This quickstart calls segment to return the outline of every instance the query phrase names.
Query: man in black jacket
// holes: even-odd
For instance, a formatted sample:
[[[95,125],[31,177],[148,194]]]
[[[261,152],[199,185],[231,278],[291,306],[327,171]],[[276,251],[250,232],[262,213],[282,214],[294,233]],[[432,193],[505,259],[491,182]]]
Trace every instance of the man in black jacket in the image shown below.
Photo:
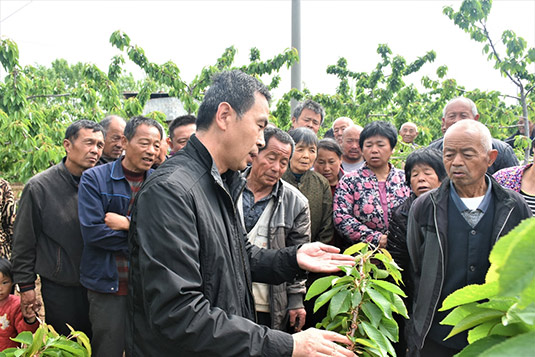
[[[463,120],[451,126],[445,134],[443,160],[449,179],[444,180],[439,188],[424,194],[416,199],[410,211],[407,233],[407,244],[410,257],[410,271],[413,288],[413,307],[409,322],[408,341],[411,356],[452,356],[467,345],[466,333],[457,335],[444,341],[452,327],[439,324],[449,312],[438,312],[445,298],[456,290],[470,284],[483,284],[490,264],[488,258],[492,247],[499,238],[506,234],[522,220],[531,216],[531,211],[521,196],[517,193],[501,187],[492,177],[485,174],[496,158],[498,152],[493,149],[489,130],[482,124],[473,120]]]
[[[80,285],[79,269],[83,245],[78,216],[78,184],[83,171],[96,165],[100,157],[104,145],[103,130],[99,124],[83,119],[72,124],[67,128],[63,144],[67,156],[58,164],[35,176],[25,185],[21,198],[14,229],[12,259],[14,279],[21,294],[21,305],[32,305],[38,312],[40,303],[36,299],[35,287],[36,273],[41,276],[41,291],[46,311],[46,322],[52,325],[57,332],[66,335],[71,334],[65,323],[69,323],[74,329],[80,330],[91,336],[91,330],[88,313],[87,290]]]
[[[126,348],[128,356],[306,356],[320,355],[351,356],[351,352],[337,345],[334,341],[349,344],[349,340],[344,336],[331,332],[312,329],[292,335],[256,324],[254,303],[251,290],[253,281],[276,284],[292,280],[303,272],[300,268],[335,272],[336,265],[349,264],[350,257],[335,254],[339,249],[318,243],[289,247],[280,250],[262,249],[248,243],[235,203],[245,184],[238,171],[245,168],[249,160],[263,144],[263,130],[267,123],[269,113],[267,88],[257,80],[239,71],[222,72],[215,78],[199,109],[196,134],[192,136],[185,148],[163,164],[146,182],[138,194],[133,212],[129,237],[130,269]]]
[[[474,102],[468,98],[462,97],[458,97],[449,101],[443,109],[442,128],[443,132],[447,132],[448,128],[460,120],[469,119],[478,121],[480,116],[478,113],[477,108]],[[488,167],[487,172],[490,176],[501,169],[519,165],[518,160],[511,147],[504,142],[500,140],[492,138],[492,149],[497,150],[497,156],[492,165]],[[440,138],[432,142],[428,147],[442,151],[444,138]]]

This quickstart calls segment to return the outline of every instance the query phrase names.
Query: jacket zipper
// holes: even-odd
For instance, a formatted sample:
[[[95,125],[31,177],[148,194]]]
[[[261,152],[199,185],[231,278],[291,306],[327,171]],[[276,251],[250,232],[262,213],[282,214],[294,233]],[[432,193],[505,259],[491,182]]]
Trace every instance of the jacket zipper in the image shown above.
[[[514,209],[514,207],[512,207],[509,212],[502,226],[495,239],[494,244],[497,242],[503,230],[504,229],[507,222]]]
[[[437,215],[436,211],[437,209],[436,204],[432,195],[430,195],[432,203],[433,203],[434,211],[433,215],[437,237],[442,258],[442,265],[441,263],[442,274],[439,291],[438,298],[435,302],[433,309],[433,316],[425,333],[422,337],[422,342],[420,343],[419,350],[423,347],[425,340],[430,330],[432,323],[440,297],[443,286],[444,278],[444,255],[443,248],[441,243],[437,220]]]

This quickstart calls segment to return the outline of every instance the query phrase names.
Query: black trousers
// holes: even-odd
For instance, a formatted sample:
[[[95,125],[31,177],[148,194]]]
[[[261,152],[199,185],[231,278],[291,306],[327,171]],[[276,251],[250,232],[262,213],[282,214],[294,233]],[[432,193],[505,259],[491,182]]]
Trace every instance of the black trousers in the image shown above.
[[[41,292],[45,309],[45,315],[46,323],[51,325],[59,333],[66,336],[70,335],[70,331],[66,324],[72,326],[75,331],[82,331],[90,338],[92,337],[90,320],[89,319],[89,304],[87,298],[87,290],[81,286],[65,286],[41,277]]]

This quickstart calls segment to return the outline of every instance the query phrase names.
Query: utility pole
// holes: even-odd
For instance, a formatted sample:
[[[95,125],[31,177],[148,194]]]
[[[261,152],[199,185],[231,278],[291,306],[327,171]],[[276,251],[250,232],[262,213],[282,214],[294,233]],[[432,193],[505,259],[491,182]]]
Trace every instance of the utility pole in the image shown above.
[[[300,0],[292,0],[292,42],[291,46],[297,50],[299,57],[299,61],[293,64],[291,70],[291,87],[296,89],[301,90],[301,65],[302,61],[301,44],[300,4]],[[291,101],[291,111],[293,111],[297,103],[293,98]]]

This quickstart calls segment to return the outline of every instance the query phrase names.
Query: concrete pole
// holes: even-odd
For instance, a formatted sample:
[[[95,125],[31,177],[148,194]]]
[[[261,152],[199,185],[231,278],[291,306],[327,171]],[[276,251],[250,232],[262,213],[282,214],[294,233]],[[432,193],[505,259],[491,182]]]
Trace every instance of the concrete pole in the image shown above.
[[[300,19],[300,0],[292,0],[292,42],[291,46],[297,50],[299,57],[299,62],[292,65],[291,72],[291,88],[295,88],[301,91],[301,65],[302,61],[301,44],[301,35],[300,28],[301,30]],[[291,101],[291,108],[292,113],[297,103],[293,98]]]

